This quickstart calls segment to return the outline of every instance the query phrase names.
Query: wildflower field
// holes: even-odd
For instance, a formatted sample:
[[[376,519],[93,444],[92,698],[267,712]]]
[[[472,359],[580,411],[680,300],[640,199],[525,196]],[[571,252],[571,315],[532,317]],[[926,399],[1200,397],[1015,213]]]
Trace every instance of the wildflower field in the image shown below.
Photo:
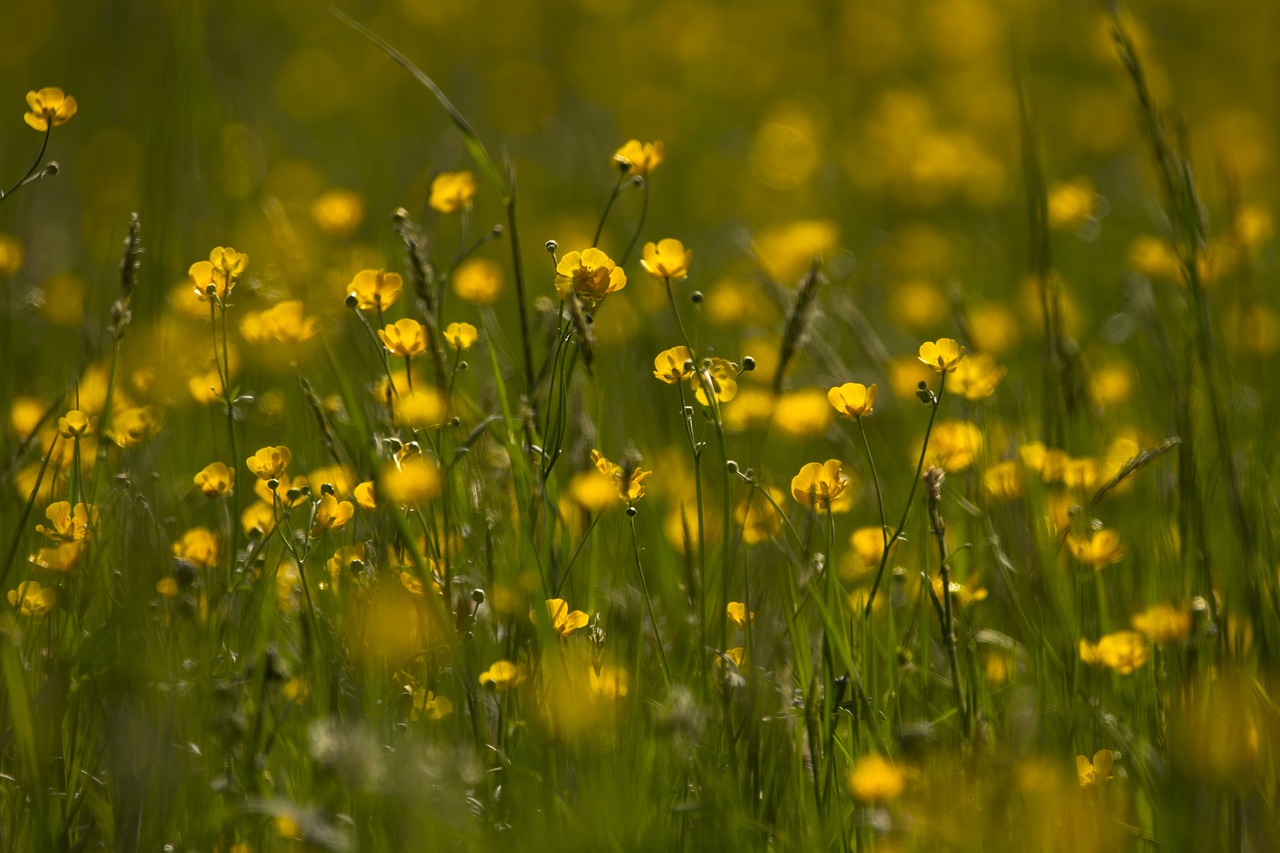
[[[1280,850],[1280,506],[1275,491],[1280,311],[1274,221],[1280,202],[1280,7],[1262,0],[1031,3],[1027,0],[472,3],[450,0],[79,3],[7,3],[0,113],[0,849],[22,851],[780,850],[1259,851]]]

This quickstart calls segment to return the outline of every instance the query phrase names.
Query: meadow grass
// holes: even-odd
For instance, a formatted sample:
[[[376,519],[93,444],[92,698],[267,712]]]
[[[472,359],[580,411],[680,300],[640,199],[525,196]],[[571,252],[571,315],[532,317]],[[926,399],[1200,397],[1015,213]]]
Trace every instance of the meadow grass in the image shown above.
[[[111,191],[75,206],[59,193],[74,131],[93,105],[51,86],[28,95],[26,148],[6,140],[0,240],[6,486],[0,492],[0,841],[10,850],[959,850],[1280,849],[1277,510],[1270,484],[1275,398],[1267,370],[1280,347],[1268,200],[1206,200],[1184,125],[1163,99],[1136,21],[1112,6],[1104,25],[1134,129],[1126,156],[1146,158],[1140,197],[1154,225],[1105,225],[1109,204],[1088,179],[1052,180],[1031,59],[1022,59],[1004,124],[1012,165],[998,166],[960,135],[931,130],[911,95],[890,95],[880,130],[913,149],[872,163],[905,210],[942,193],[957,234],[966,209],[987,211],[972,263],[957,261],[957,235],[906,220],[855,257],[834,219],[791,216],[724,251],[725,211],[696,227],[673,207],[666,175],[703,155],[646,137],[587,147],[595,186],[540,250],[521,241],[530,207],[540,229],[555,223],[520,178],[547,192],[555,166],[517,161],[380,27],[335,10],[323,19],[371,92],[400,74],[454,147],[402,195],[330,185],[294,162],[265,173],[261,138],[245,123],[221,128],[221,188],[175,223],[171,190],[154,187],[114,215],[113,250],[92,287],[45,259],[68,239],[53,224],[77,211],[95,240]],[[765,123],[753,147],[755,176],[776,189],[803,169],[818,129],[797,113]],[[192,48],[235,17],[173,11],[176,43]],[[353,132],[366,147],[349,183],[379,185],[378,133]],[[131,145],[110,133],[88,147],[91,164]],[[156,136],[156,169],[189,143]],[[302,75],[333,69],[305,50]],[[869,186],[859,165],[842,191]],[[193,250],[191,233],[224,234]]]

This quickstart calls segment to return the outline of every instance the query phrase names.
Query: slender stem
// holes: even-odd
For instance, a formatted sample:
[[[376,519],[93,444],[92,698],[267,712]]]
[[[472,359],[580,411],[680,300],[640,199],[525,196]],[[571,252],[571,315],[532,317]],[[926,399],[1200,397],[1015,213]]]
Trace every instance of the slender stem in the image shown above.
[[[862,438],[873,480],[884,540],[884,547],[887,552],[889,544],[888,533],[889,533],[880,483],[869,444],[861,416],[855,418],[858,427]]]
[[[649,617],[652,624],[663,670],[669,687],[673,682],[665,650],[659,631],[652,600],[644,573],[641,565],[639,544],[634,515],[629,518],[636,569]]]
[[[649,184],[646,178],[642,185],[642,206],[640,218],[636,228],[620,261],[618,266],[625,266],[637,242],[644,227],[647,215],[647,211],[649,202]]]
[[[623,184],[627,177],[628,172],[624,169],[620,173],[619,177],[604,208],[596,229],[591,246],[594,248],[598,246],[601,234],[609,213],[614,203],[622,191]]]
[[[511,233],[510,241],[513,264],[513,270],[516,284],[526,387],[526,391],[532,399],[534,385],[533,366],[527,311],[526,289],[521,254],[517,221],[514,185],[507,204],[508,222]]]
[[[39,152],[32,164],[22,178],[6,191],[0,194],[0,201],[8,197],[28,182],[31,177],[36,171],[47,149],[52,130],[52,123],[50,123],[46,129]]]

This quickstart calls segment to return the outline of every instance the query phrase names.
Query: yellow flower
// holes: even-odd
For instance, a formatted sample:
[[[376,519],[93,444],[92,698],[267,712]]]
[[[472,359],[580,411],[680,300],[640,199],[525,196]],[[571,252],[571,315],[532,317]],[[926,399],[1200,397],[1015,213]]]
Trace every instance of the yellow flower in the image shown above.
[[[988,597],[988,591],[984,588],[970,588],[960,583],[953,581],[948,585],[953,600],[959,607],[964,608],[984,600]],[[932,582],[935,595],[941,600],[943,588],[941,577],[935,577]]]
[[[359,543],[354,545],[341,546],[336,549],[332,557],[326,561],[325,566],[335,590],[341,588],[343,576],[359,575],[367,556],[364,543]]]
[[[850,541],[851,551],[849,557],[841,564],[841,578],[845,580],[854,580],[878,569],[883,557],[886,534],[880,526],[865,526],[857,529],[851,534]]]
[[[998,365],[989,353],[977,353],[965,358],[955,369],[950,388],[970,401],[977,401],[990,397],[1007,372],[1006,368]]]
[[[163,427],[163,419],[161,411],[150,405],[125,409],[115,416],[109,435],[120,448],[128,448],[155,437]]]
[[[390,353],[402,358],[411,358],[426,352],[426,332],[420,323],[413,319],[405,318],[386,326],[384,330],[378,330],[379,336]]]
[[[228,247],[216,247],[211,251],[209,260],[198,262],[190,266],[188,274],[194,285],[194,293],[205,303],[210,299],[210,287],[219,300],[225,300],[234,289],[235,281],[247,269],[248,256]]]
[[[431,208],[439,212],[447,214],[462,211],[470,210],[477,189],[475,179],[471,172],[463,170],[456,172],[442,172],[432,180],[428,204]]]
[[[946,373],[954,371],[965,354],[965,348],[957,343],[954,339],[943,338],[933,342],[925,342],[919,348],[919,360],[939,373]]]
[[[345,527],[354,514],[354,505],[348,501],[339,501],[331,494],[324,494],[317,503],[312,528],[310,532],[311,538],[316,538],[322,533],[329,530],[337,531]]]
[[[361,507],[371,511],[377,509],[377,503],[374,488],[374,483],[371,481],[363,481],[354,488],[354,494],[356,501]]]
[[[53,126],[61,126],[77,113],[78,106],[74,97],[68,96],[58,87],[45,87],[38,91],[29,91],[26,97],[30,110],[24,116],[25,123],[38,131],[45,132]]]
[[[708,389],[720,403],[727,403],[735,397],[738,389],[737,378],[738,374],[732,362],[725,359],[713,357],[703,360],[701,369],[689,380],[697,401],[704,406],[711,406]]]
[[[1167,603],[1161,603],[1151,606],[1146,610],[1133,616],[1130,622],[1133,628],[1145,635],[1159,645],[1167,645],[1180,642],[1188,636],[1191,626],[1191,613],[1185,609],[1178,609]]]
[[[982,475],[983,490],[988,499],[992,501],[1007,501],[1021,496],[1024,490],[1022,466],[1015,460],[1007,460],[987,468]]]
[[[394,504],[409,505],[432,499],[438,495],[440,490],[440,475],[436,465],[419,455],[405,460],[401,465],[389,464],[383,469],[377,488],[378,494]]]
[[[256,315],[257,329],[246,334],[246,324],[242,323],[241,330],[247,340],[252,343],[257,343],[269,337],[281,343],[292,344],[301,343],[314,337],[318,330],[318,321],[316,317],[303,317],[303,302],[295,300],[288,300],[278,303],[268,310]]]
[[[656,141],[649,143],[642,143],[637,140],[630,140],[615,152],[613,156],[613,162],[621,168],[625,168],[627,173],[631,175],[647,176],[651,171],[663,162],[664,156],[664,147],[662,141]]]
[[[577,294],[588,309],[593,309],[606,295],[623,289],[626,284],[626,274],[602,250],[591,248],[581,251],[568,252],[558,263],[555,288],[562,301],[572,293]]]
[[[632,504],[644,497],[646,491],[642,481],[651,475],[652,471],[642,469],[638,465],[625,467],[615,464],[602,455],[598,450],[592,449],[591,458],[598,471],[615,486],[619,499]]]
[[[291,451],[285,446],[272,447],[268,446],[260,449],[251,457],[246,460],[246,465],[253,474],[263,481],[278,480],[282,477],[291,459]]]
[[[229,495],[233,489],[235,477],[235,471],[219,461],[210,464],[195,475],[193,479],[195,484],[206,497],[212,498]]]
[[[83,541],[64,542],[49,548],[41,548],[37,554],[30,557],[30,562],[37,567],[44,570],[68,573],[75,569],[85,546]]]
[[[791,491],[795,500],[820,512],[839,512],[847,510],[850,502],[839,500],[849,487],[851,480],[842,474],[840,460],[831,459],[823,463],[815,462],[807,463],[791,481]]]
[[[479,306],[492,304],[497,301],[503,290],[503,268],[493,261],[485,258],[471,258],[460,265],[451,276],[454,293],[461,299],[471,304]]]
[[[553,630],[562,638],[587,625],[590,619],[587,613],[579,610],[570,611],[566,602],[558,597],[545,601]],[[530,619],[536,623],[536,613],[530,610]]]
[[[1077,755],[1076,760],[1078,779],[1081,788],[1095,788],[1114,778],[1109,775],[1114,763],[1114,753],[1110,750],[1104,749],[1095,752],[1091,762],[1086,756]]]
[[[88,416],[84,412],[77,410],[69,410],[65,417],[60,417],[58,421],[58,432],[65,439],[81,439],[90,436],[96,428],[96,418]]]
[[[982,449],[983,439],[981,430],[972,422],[953,419],[948,419],[935,424],[931,434],[926,456],[926,466],[939,467],[950,472],[957,472],[967,469],[977,458]]]
[[[1143,665],[1150,658],[1146,639],[1143,635],[1134,631],[1119,631],[1102,637],[1096,644],[1083,639],[1079,640],[1079,655],[1083,663],[1094,666],[1104,666],[1113,670],[1122,675],[1130,674]]]
[[[172,549],[174,556],[198,568],[211,569],[217,565],[220,549],[217,536],[206,527],[195,527],[186,531],[179,540],[173,544]]]
[[[99,513],[97,508],[78,502],[73,509],[68,501],[59,501],[49,505],[46,510],[46,517],[52,526],[37,525],[36,530],[51,540],[65,542],[86,541],[92,538],[92,530],[98,519]]]
[[[851,794],[859,801],[875,805],[881,805],[898,797],[905,788],[906,774],[904,770],[896,766],[880,755],[870,755],[860,758],[849,774],[848,785]]]
[[[411,719],[416,721],[424,717],[433,722],[438,721],[452,714],[454,707],[452,702],[446,697],[437,695],[431,691],[421,687],[414,689],[411,685],[407,685],[405,690],[411,694]]]
[[[1101,529],[1091,532],[1086,536],[1067,536],[1068,549],[1078,561],[1096,570],[1121,561],[1127,553],[1127,547],[1121,543],[1118,532],[1111,529]]]
[[[758,495],[753,495],[739,504],[735,510],[735,519],[742,528],[742,541],[749,545],[760,543],[771,538],[781,530],[782,518],[774,504],[781,505],[786,496],[778,489],[768,486],[768,491],[773,503]]]
[[[1096,192],[1091,181],[1084,177],[1076,177],[1069,183],[1057,183],[1049,187],[1047,201],[1048,220],[1051,228],[1060,229],[1076,229],[1095,214]]]
[[[20,615],[27,617],[36,617],[44,615],[50,611],[56,605],[56,592],[51,588],[42,587],[40,583],[33,581],[20,582],[15,590],[10,590],[7,594],[8,600],[13,607],[17,608]]]
[[[362,197],[357,193],[348,189],[332,189],[321,195],[311,206],[312,218],[321,229],[330,236],[341,238],[348,237],[355,231],[363,220],[365,211]]]
[[[742,647],[734,647],[727,649],[721,653],[717,653],[713,663],[719,668],[723,668],[728,661],[736,668],[740,670],[745,660],[745,649]]]
[[[869,387],[858,383],[846,383],[841,386],[831,388],[828,393],[828,399],[837,412],[849,418],[858,418],[872,413],[877,394],[877,385],[873,383]]]
[[[383,270],[365,269],[356,274],[347,289],[347,293],[356,295],[358,307],[362,310],[386,310],[397,301],[403,290],[402,277],[396,273],[388,273]]]
[[[678,346],[663,351],[654,358],[654,377],[670,385],[674,385],[693,376],[694,370],[685,368],[691,362],[692,354],[686,346]]]
[[[15,236],[7,234],[0,234],[0,278],[6,278],[12,276],[22,268],[25,258],[25,252],[22,240]]]
[[[671,238],[664,238],[657,243],[649,242],[643,246],[641,265],[651,276],[659,279],[680,280],[687,278],[688,269],[692,259],[692,251],[685,248],[681,241]]]
[[[478,340],[478,330],[472,324],[463,322],[455,322],[449,324],[443,332],[444,339],[456,350],[467,350]]]
[[[402,393],[395,407],[395,420],[398,425],[418,429],[428,429],[440,425],[448,415],[447,401],[435,387],[425,386],[416,388],[412,392]]]
[[[744,603],[740,602],[729,602],[726,606],[726,613],[731,622],[738,628],[744,630],[749,619],[754,626],[755,615],[754,611],[748,613]]]
[[[505,690],[519,685],[525,680],[526,670],[524,664],[514,664],[505,660],[499,660],[492,664],[490,668],[479,676],[479,684],[483,687],[490,687],[497,690]]]
[[[246,535],[254,533],[264,535],[270,532],[275,526],[275,510],[272,504],[264,501],[258,500],[244,510],[241,515],[241,525]]]

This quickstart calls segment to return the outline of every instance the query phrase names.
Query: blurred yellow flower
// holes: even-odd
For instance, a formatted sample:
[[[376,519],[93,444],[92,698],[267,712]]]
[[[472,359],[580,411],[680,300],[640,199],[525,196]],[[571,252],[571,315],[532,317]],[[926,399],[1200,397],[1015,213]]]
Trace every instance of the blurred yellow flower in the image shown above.
[[[194,476],[194,483],[206,497],[212,498],[224,496],[230,494],[234,485],[235,472],[222,462],[217,461],[208,465]]]
[[[453,322],[446,327],[443,333],[445,340],[456,350],[462,351],[470,348],[478,340],[478,329],[470,323],[462,322]]]
[[[837,412],[846,417],[855,419],[872,413],[878,390],[876,383],[866,386],[859,383],[845,383],[844,385],[833,387],[828,391],[828,400]]]
[[[272,504],[258,500],[245,509],[241,514],[241,526],[246,535],[256,533],[263,536],[275,527],[275,511]]]
[[[812,388],[784,393],[776,402],[776,406],[773,416],[773,422],[780,432],[793,438],[805,438],[823,434],[831,425],[836,416],[828,402],[828,397],[820,389]]]
[[[199,526],[187,530],[178,541],[173,544],[172,553],[177,558],[201,569],[212,569],[217,565],[220,549],[217,536],[207,528]]]
[[[38,91],[28,91],[26,99],[30,109],[24,116],[24,121],[35,130],[45,132],[54,126],[60,126],[76,114],[78,107],[75,97],[67,96],[59,87],[45,87]]]
[[[739,504],[735,510],[735,519],[742,528],[742,539],[745,544],[752,545],[768,540],[781,531],[783,519],[773,504],[781,505],[785,498],[783,491],[773,487],[768,487],[768,492],[773,501],[772,503],[761,495],[753,494]]]
[[[464,170],[455,172],[444,172],[439,174],[432,180],[428,203],[431,208],[445,214],[470,210],[477,190],[475,179],[471,172]]]
[[[354,514],[354,505],[348,501],[339,501],[331,494],[323,494],[316,506],[310,536],[316,538],[325,531],[336,531],[342,529],[350,521]]]
[[[0,278],[6,278],[12,276],[22,268],[25,257],[25,252],[22,240],[14,235],[0,234]]]
[[[1191,627],[1191,612],[1185,608],[1177,608],[1167,603],[1158,603],[1131,617],[1131,626],[1159,645],[1167,645],[1181,642],[1189,635]]]
[[[498,690],[505,690],[522,684],[526,677],[526,667],[522,664],[515,664],[505,660],[499,660],[492,664],[489,669],[479,676],[479,684],[483,687],[488,687]]]
[[[970,309],[968,313],[968,325],[973,344],[978,350],[998,355],[1007,351],[1016,345],[1021,337],[1021,325],[1016,313],[1007,306],[997,303],[988,303]]]
[[[719,403],[726,403],[734,399],[738,391],[737,372],[732,362],[722,358],[712,357],[703,360],[701,368],[689,380],[697,401],[704,406],[711,406],[707,392],[709,389]]]
[[[78,410],[69,410],[66,415],[58,419],[58,432],[65,439],[80,439],[90,436],[96,428],[97,419],[89,416]]]
[[[365,481],[358,484],[354,489],[354,496],[358,504],[363,508],[371,511],[377,509],[377,503],[374,488],[374,483],[371,481]]]
[[[1114,763],[1114,754],[1111,750],[1103,749],[1094,753],[1092,760],[1082,755],[1076,755],[1077,776],[1081,788],[1097,788],[1114,777],[1109,775]]]
[[[967,469],[977,458],[983,448],[983,437],[980,428],[972,422],[953,419],[948,419],[935,424],[930,436],[926,457],[926,465],[941,468],[950,472],[957,472]]]
[[[939,373],[953,372],[965,354],[965,348],[957,343],[954,339],[942,338],[934,342],[924,342],[919,348],[919,360]]]
[[[453,292],[461,299],[471,304],[479,306],[493,304],[501,295],[503,288],[503,269],[498,263],[485,258],[471,258],[458,266],[451,276]]]
[[[589,310],[593,308],[607,295],[622,289],[626,286],[626,274],[602,250],[590,248],[580,252],[569,252],[558,262],[555,283],[556,291],[562,300],[567,299],[570,293],[576,293]]]
[[[435,464],[421,456],[416,456],[408,459],[399,465],[389,464],[383,468],[376,493],[396,505],[411,505],[435,498],[439,493],[441,482],[439,470]]]
[[[415,429],[428,429],[440,425],[448,415],[448,404],[442,395],[435,387],[425,386],[416,388],[411,392],[402,393],[395,406],[395,420],[398,425]]]
[[[989,353],[973,353],[964,358],[955,368],[950,389],[961,395],[967,400],[974,402],[990,397],[1006,374],[1007,369],[997,364]]]
[[[839,512],[847,510],[851,501],[843,502],[839,500],[851,484],[850,479],[842,474],[840,460],[830,459],[824,463],[814,462],[805,464],[791,482],[791,493],[796,501],[819,512]]]
[[[843,580],[854,580],[878,569],[884,554],[886,533],[880,526],[865,526],[856,529],[849,538],[851,551],[848,559],[841,562],[840,575]]]
[[[1082,662],[1089,665],[1107,667],[1122,675],[1128,675],[1145,664],[1149,657],[1149,650],[1146,638],[1141,634],[1134,631],[1121,631],[1102,636],[1096,644],[1083,639],[1079,640],[1079,654]]]
[[[311,214],[314,221],[326,234],[340,239],[348,237],[359,227],[366,213],[362,197],[354,190],[335,188],[324,193],[311,205]]]
[[[1007,460],[989,467],[983,471],[982,480],[984,493],[989,501],[1006,501],[1022,496],[1024,488],[1022,464],[1015,460]]]
[[[615,487],[618,498],[631,505],[645,496],[646,491],[643,481],[653,473],[636,465],[623,467],[613,463],[596,449],[592,449],[591,458],[598,471]]]
[[[126,408],[115,415],[109,434],[113,441],[121,448],[129,448],[155,437],[163,427],[164,421],[162,413],[155,406],[147,406]]]
[[[1087,178],[1080,176],[1067,183],[1055,183],[1048,188],[1047,201],[1048,222],[1052,229],[1074,229],[1079,227],[1087,220],[1094,215],[1097,196],[1092,182]]]
[[[1075,559],[1084,564],[1091,567],[1096,571],[1108,565],[1120,562],[1127,553],[1127,547],[1121,543],[1118,531],[1104,528],[1092,531],[1084,536],[1068,536],[1066,541],[1069,550]]]
[[[383,270],[366,269],[357,273],[347,288],[347,294],[355,294],[358,307],[362,310],[386,310],[395,303],[402,293],[403,285],[402,277],[396,273],[388,273]]]
[[[546,606],[553,630],[562,638],[567,637],[575,631],[587,625],[590,620],[589,614],[579,610],[570,611],[567,603],[563,599],[553,598],[546,600]],[[530,610],[530,619],[536,623],[536,613]]]
[[[17,587],[6,594],[11,605],[17,609],[20,615],[33,618],[44,615],[53,609],[56,604],[56,593],[54,589],[44,587],[38,582],[33,580],[19,583]]]
[[[858,760],[849,774],[848,785],[851,794],[859,801],[874,805],[882,805],[895,799],[904,791],[906,782],[906,773],[902,768],[895,766],[881,755],[868,755]]]
[[[261,343],[269,338],[281,343],[292,344],[302,343],[314,337],[318,330],[318,321],[316,317],[303,317],[304,306],[300,300],[285,300],[260,313],[245,315],[240,328],[243,337],[251,344]]]
[[[655,278],[670,280],[681,280],[687,278],[689,265],[692,259],[692,251],[685,248],[681,241],[671,238],[665,238],[656,243],[649,242],[644,245],[640,263],[643,269]]]
[[[454,706],[450,699],[423,688],[412,689],[411,696],[411,719],[415,721],[422,718],[435,722],[443,719],[453,714]]]
[[[404,318],[386,326],[383,330],[378,331],[379,336],[389,353],[402,358],[410,358],[420,355],[426,351],[427,344],[425,329],[418,321],[408,318]]]
[[[663,351],[654,358],[654,377],[670,385],[674,385],[693,376],[692,361],[692,354],[686,346],[678,346]]]
[[[29,558],[31,563],[40,569],[68,573],[75,569],[86,545],[82,540],[72,542],[64,542],[53,547],[39,549],[38,553]]]
[[[962,608],[966,608],[971,605],[986,600],[988,592],[985,588],[969,586],[952,580],[947,587],[955,603]],[[943,592],[943,585],[940,576],[932,579],[932,585],[935,595],[941,600]]]
[[[637,140],[630,140],[617,150],[613,156],[613,162],[631,175],[647,176],[651,171],[663,162],[664,156],[664,145],[660,140],[649,143],[642,143]]]

